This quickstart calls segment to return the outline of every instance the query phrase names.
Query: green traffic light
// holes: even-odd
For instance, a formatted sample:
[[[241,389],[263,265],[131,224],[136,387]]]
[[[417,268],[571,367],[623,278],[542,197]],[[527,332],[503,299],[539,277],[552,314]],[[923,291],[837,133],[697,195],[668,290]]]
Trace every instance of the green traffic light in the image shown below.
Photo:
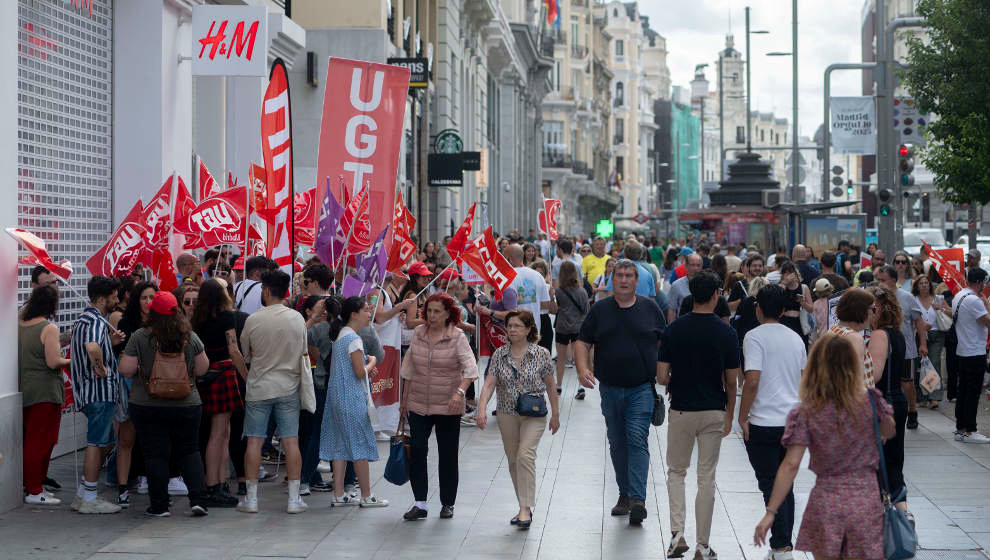
[[[850,186],[848,186],[847,189],[847,194],[849,195],[853,195],[854,193],[854,187]]]
[[[883,204],[880,208],[880,215],[883,216],[889,216],[890,214],[890,210],[889,206]]]

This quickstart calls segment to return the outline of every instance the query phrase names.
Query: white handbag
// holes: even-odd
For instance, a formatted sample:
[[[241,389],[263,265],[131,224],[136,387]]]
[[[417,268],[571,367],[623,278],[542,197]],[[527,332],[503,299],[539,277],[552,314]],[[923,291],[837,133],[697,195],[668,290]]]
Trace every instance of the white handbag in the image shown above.
[[[366,381],[365,385],[366,391],[366,398],[370,422],[373,428],[378,425],[379,421],[378,413],[371,394],[370,377],[366,376]]]
[[[301,408],[311,413],[315,413],[317,407],[315,389],[312,373],[312,368],[308,354],[303,354],[300,359],[300,377],[301,375],[299,390]]]

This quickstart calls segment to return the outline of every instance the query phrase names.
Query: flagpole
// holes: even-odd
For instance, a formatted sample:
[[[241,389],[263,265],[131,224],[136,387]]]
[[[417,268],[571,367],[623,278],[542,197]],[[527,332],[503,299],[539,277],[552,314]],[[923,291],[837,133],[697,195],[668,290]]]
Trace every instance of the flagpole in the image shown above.
[[[246,194],[247,202],[247,211],[245,232],[244,251],[242,257],[246,263],[247,256],[249,251],[250,241],[251,211],[251,204],[254,186],[253,172],[249,174],[249,182]]]
[[[416,294],[415,299],[417,299],[433,285],[440,276],[454,265],[456,261],[451,260],[453,261],[438,274],[433,276],[435,277],[429,282],[421,291]]]

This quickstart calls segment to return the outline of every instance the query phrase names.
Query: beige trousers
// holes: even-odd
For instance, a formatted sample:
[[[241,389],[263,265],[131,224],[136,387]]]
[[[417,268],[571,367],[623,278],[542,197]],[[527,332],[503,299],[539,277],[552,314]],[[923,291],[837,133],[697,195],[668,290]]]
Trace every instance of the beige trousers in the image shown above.
[[[509,471],[520,507],[534,507],[535,503],[536,481],[536,472],[535,465],[537,449],[547,423],[547,417],[532,417],[516,415],[498,414],[497,421],[507,458]]]
[[[725,411],[678,411],[671,409],[668,414],[668,445],[667,452],[668,474],[667,484],[669,497],[671,530],[675,532],[683,531],[685,526],[685,478],[696,440],[698,447],[697,481],[698,489],[695,502],[696,530],[696,543],[708,545],[711,531],[715,492],[715,474],[720,452],[721,432],[725,417]]]

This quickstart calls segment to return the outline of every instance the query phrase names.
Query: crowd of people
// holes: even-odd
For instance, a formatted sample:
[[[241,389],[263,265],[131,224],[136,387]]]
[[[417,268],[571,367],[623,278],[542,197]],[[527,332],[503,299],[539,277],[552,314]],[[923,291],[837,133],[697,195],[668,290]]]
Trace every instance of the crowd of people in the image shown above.
[[[424,243],[416,257],[366,297],[337,296],[343,273],[312,257],[291,276],[265,257],[240,258],[224,247],[176,258],[178,288],[168,293],[141,267],[125,278],[92,277],[87,286],[89,304],[71,326],[67,358],[55,319],[60,295],[54,276],[41,266],[32,271],[32,291],[19,316],[19,378],[24,400],[24,492],[28,505],[60,505],[58,482],[47,476],[64,400],[62,369],[69,371],[75,408],[87,418],[83,471],[71,507],[82,514],[114,513],[130,506],[132,490],[150,495],[146,515],[168,517],[173,496],[187,495],[192,516],[206,515],[212,506],[258,513],[262,483],[278,479],[263,464],[285,465],[288,513],[306,512],[305,495],[331,492],[331,506],[386,507],[389,502],[373,493],[369,462],[380,460],[378,437],[404,430],[410,438],[409,478],[413,496],[405,521],[429,517],[428,439],[436,432],[441,519],[453,518],[458,488],[459,431],[497,422],[519,508],[510,524],[529,529],[536,503],[536,454],[542,435],[560,429],[560,400],[570,367],[578,378],[577,401],[597,389],[620,497],[610,513],[640,525],[647,517],[648,437],[661,406],[666,412],[670,542],[666,557],[681,558],[688,550],[684,480],[697,446],[694,560],[716,560],[710,541],[720,443],[738,424],[767,512],[754,531],[759,544],[770,534],[771,560],[789,560],[795,548],[826,557],[881,558],[879,461],[886,463],[891,500],[911,519],[903,473],[906,431],[918,428],[918,409],[955,402],[956,442],[990,443],[976,427],[977,406],[984,387],[990,310],[978,251],[967,255],[965,288],[952,295],[929,256],[896,252],[891,265],[876,246],[867,247],[870,267],[846,240],[819,255],[802,244],[765,253],[754,245],[713,243],[692,237],[663,242],[630,235],[623,239],[565,237],[552,241],[533,231],[500,236],[498,247],[517,275],[497,299],[486,286],[467,285],[445,248],[450,239]],[[370,380],[396,359],[400,427],[379,427]],[[817,478],[795,540],[795,503],[792,484],[806,450]],[[102,467],[117,497],[106,501],[97,490]],[[874,418],[884,439],[881,457],[874,433]],[[488,360],[478,360],[482,345],[494,348]]]

